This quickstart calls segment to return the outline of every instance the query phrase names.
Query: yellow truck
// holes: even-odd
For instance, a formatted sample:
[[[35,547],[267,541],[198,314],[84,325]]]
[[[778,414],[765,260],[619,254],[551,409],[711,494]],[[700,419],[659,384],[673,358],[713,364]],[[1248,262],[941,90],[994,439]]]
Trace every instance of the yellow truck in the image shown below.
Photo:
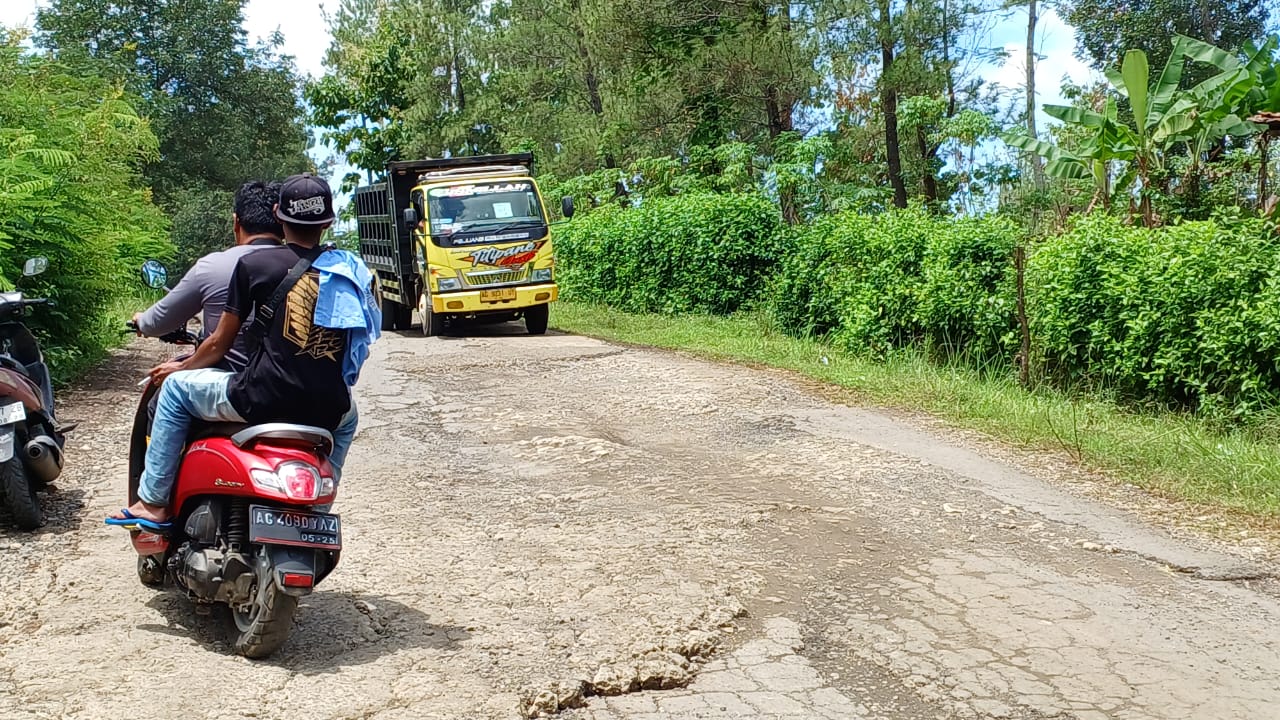
[[[419,313],[423,335],[433,336],[463,320],[502,322],[523,318],[529,334],[546,333],[550,303],[557,298],[551,225],[533,173],[531,153],[389,162],[383,181],[355,190],[354,201],[361,255],[375,275],[376,291],[381,301],[384,331],[410,329],[415,308]],[[572,198],[562,199],[562,214],[567,220],[574,212]]]

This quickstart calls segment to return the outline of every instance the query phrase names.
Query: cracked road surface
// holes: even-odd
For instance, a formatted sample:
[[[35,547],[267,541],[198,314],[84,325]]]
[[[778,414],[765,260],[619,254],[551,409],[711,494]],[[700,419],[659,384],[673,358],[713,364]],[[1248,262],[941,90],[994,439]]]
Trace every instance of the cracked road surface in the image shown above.
[[[528,336],[501,326],[462,339],[388,335],[377,347],[358,389],[362,423],[335,510],[343,513],[346,545],[339,569],[301,606],[290,642],[272,659],[252,662],[229,654],[220,612],[200,616],[177,591],[151,591],[138,583],[126,534],[100,523],[123,495],[125,440],[139,376],[164,350],[153,342],[137,342],[64,399],[64,417],[83,423],[70,442],[70,468],[47,499],[50,525],[32,536],[0,529],[0,718],[516,718],[555,712],[568,720],[679,718],[1280,718],[1280,597],[1267,553],[1172,536],[1053,477],[1047,462],[1016,468],[1007,454],[911,421],[835,404],[788,376],[564,335]]]

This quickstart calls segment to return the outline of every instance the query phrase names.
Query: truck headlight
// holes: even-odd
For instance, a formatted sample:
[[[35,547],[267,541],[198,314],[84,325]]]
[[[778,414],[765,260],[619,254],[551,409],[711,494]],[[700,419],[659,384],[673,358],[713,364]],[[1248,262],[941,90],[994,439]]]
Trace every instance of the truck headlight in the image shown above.
[[[532,282],[551,282],[553,272],[551,268],[547,268],[545,269],[537,269],[533,270],[531,277]]]
[[[437,281],[437,287],[439,291],[444,292],[458,290],[462,287],[458,278],[439,278]]]

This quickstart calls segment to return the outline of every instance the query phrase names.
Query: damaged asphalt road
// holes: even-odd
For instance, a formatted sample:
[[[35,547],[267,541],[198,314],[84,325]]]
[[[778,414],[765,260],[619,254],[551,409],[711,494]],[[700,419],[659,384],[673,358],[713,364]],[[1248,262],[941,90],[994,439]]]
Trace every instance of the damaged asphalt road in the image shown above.
[[[276,657],[254,662],[230,654],[218,612],[200,616],[177,591],[152,591],[138,583],[127,535],[100,523],[124,495],[126,437],[136,397],[135,381],[165,350],[146,340],[118,354],[80,389],[63,395],[63,417],[82,423],[69,442],[69,469],[45,498],[51,522],[34,536],[15,532],[0,513],[0,719],[148,716],[196,718],[515,718],[554,713],[571,720],[678,718],[1265,718],[1280,708],[1280,595],[1269,555],[1170,535],[1047,476],[915,423],[829,402],[788,376],[564,335],[526,336],[515,326],[481,329],[469,339],[388,334],[377,346],[358,388],[362,422],[335,509],[343,515],[345,548],[339,568],[300,608],[292,637]]]

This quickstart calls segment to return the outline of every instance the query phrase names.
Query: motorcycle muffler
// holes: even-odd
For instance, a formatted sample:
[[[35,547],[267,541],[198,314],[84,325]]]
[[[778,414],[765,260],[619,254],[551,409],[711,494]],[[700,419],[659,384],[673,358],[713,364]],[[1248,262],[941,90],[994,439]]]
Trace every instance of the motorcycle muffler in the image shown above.
[[[26,467],[36,480],[43,484],[51,483],[59,476],[63,466],[63,455],[62,450],[53,438],[46,435],[40,435],[29,441],[24,448]]]

